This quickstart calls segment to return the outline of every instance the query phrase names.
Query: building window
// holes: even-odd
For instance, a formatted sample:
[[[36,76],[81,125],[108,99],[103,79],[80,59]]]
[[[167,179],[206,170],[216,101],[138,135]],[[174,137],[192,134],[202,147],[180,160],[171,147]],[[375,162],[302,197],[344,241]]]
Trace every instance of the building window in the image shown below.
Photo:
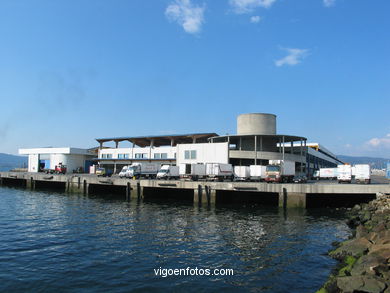
[[[145,153],[136,153],[135,156],[136,159],[147,158],[147,154]]]
[[[155,153],[154,155],[154,159],[160,159],[161,158],[161,154],[159,153]]]
[[[118,154],[118,159],[129,159],[129,154]]]
[[[112,158],[112,154],[103,154],[101,155],[102,159],[111,159]]]
[[[161,153],[161,159],[167,159],[168,158],[168,154],[166,153]]]
[[[190,150],[192,151],[187,150],[186,152],[185,150],[185,159],[196,159],[196,150]]]
[[[191,150],[191,159],[196,159],[196,150]]]

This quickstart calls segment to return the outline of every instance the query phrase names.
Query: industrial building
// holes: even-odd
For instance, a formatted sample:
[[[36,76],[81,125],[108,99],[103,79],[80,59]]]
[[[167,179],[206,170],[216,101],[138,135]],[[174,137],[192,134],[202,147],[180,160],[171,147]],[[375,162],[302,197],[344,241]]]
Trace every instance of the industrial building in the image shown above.
[[[96,162],[100,165],[112,170],[115,174],[124,166],[135,162],[146,161],[172,164],[213,163],[228,163],[245,166],[254,165],[267,165],[270,160],[285,160],[294,161],[296,165],[296,172],[310,175],[316,170],[322,167],[335,167],[342,162],[333,154],[320,144],[316,143],[307,143],[307,139],[303,136],[276,134],[276,115],[261,113],[240,114],[237,119],[237,134],[220,136],[215,133],[198,133],[182,135],[151,136],[137,137],[98,138],[99,150]],[[114,142],[116,147],[108,148],[103,145],[108,142]],[[120,147],[121,142],[131,142],[131,147]]]
[[[72,172],[73,170],[80,169],[84,171],[89,172],[89,168],[93,163],[92,159],[96,157],[96,153],[92,150],[68,147],[55,148],[51,147],[44,148],[19,149],[19,155],[28,155],[28,172],[38,172],[44,169],[55,169],[55,166],[61,164],[66,165],[68,172]]]

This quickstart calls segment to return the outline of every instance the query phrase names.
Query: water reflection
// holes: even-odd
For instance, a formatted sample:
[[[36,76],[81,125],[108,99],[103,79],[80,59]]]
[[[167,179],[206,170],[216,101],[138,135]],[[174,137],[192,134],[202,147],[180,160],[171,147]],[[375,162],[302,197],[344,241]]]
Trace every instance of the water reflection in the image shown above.
[[[181,291],[224,291],[301,292],[311,292],[318,288],[326,278],[334,262],[323,255],[330,247],[331,241],[344,239],[350,233],[343,221],[343,212],[334,210],[282,210],[272,207],[251,206],[243,207],[222,206],[215,208],[201,207],[186,203],[172,202],[138,201],[126,202],[120,199],[109,199],[101,197],[90,197],[43,192],[34,192],[0,187],[0,289],[23,289],[47,291],[82,288],[86,291],[129,291],[133,289],[165,291],[174,287]],[[233,277],[202,276],[175,276],[167,278],[155,277],[153,268],[185,268],[189,266],[207,268],[233,268],[235,273]]]

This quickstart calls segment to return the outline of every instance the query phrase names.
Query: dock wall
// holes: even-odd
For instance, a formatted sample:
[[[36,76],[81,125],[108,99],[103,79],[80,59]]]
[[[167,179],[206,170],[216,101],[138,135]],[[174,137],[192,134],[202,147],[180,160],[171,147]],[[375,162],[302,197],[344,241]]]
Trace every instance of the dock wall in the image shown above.
[[[258,182],[213,182],[209,181],[161,180],[135,180],[116,177],[98,177],[94,175],[82,174],[59,175],[55,174],[12,172],[0,172],[0,185],[18,186],[33,190],[43,188],[54,188],[70,193],[77,193],[86,195],[100,191],[107,193],[119,193],[127,200],[141,199],[152,195],[157,196],[172,193],[187,199],[189,198],[196,204],[214,205],[220,203],[233,202],[250,203],[254,202],[272,204],[284,208],[298,208],[336,206],[338,202],[350,205],[371,200],[379,193],[390,193],[390,185],[384,184],[359,185],[355,184],[272,184]]]

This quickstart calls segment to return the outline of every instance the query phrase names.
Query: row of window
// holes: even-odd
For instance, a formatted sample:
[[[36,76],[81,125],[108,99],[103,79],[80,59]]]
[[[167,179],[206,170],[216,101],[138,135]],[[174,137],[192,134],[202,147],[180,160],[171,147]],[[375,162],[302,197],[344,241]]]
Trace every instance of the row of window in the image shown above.
[[[168,154],[166,153],[155,153],[154,155],[154,159],[168,159]],[[148,158],[148,154],[146,153],[136,153],[135,155],[135,159],[143,159]],[[118,154],[118,159],[130,159],[130,154]],[[110,154],[101,154],[101,158],[104,159],[112,159],[114,155]],[[175,156],[176,158],[176,153]]]

